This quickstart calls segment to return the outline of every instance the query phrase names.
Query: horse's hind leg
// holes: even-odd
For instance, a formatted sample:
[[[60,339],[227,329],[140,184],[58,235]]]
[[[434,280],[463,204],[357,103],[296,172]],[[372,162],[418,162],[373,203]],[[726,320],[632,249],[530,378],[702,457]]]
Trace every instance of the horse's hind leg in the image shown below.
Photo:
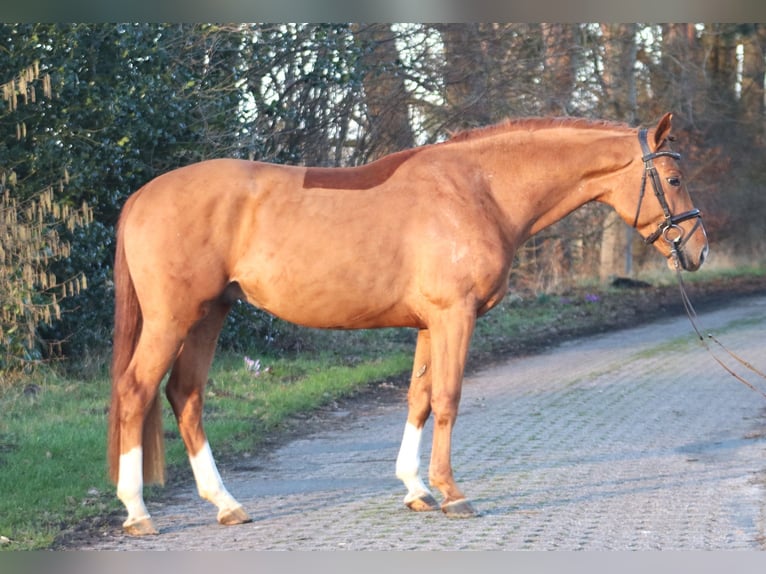
[[[115,422],[119,427],[119,443],[114,447],[119,449],[117,485],[117,495],[128,511],[128,516],[123,525],[124,530],[130,535],[144,535],[157,533],[143,500],[144,481],[163,482],[163,459],[160,420],[161,413],[157,392],[162,379],[176,354],[181,343],[181,337],[173,334],[163,325],[145,323],[130,365],[117,382],[114,391],[116,399],[113,403]]]
[[[409,410],[401,445],[396,463],[396,476],[404,482],[408,492],[404,499],[404,504],[414,511],[438,510],[438,504],[419,476],[420,452],[423,428],[431,412],[431,346],[430,333],[426,330],[420,330],[418,336],[411,380],[408,395],[408,404]]]
[[[228,304],[218,301],[210,304],[207,315],[192,328],[174,365],[166,389],[166,393],[177,420],[181,436],[185,444],[200,496],[214,504],[218,509],[217,522],[226,525],[239,524],[251,521],[249,517],[238,502],[231,496],[225,487],[216,466],[202,423],[202,416],[205,385],[214,354],[218,336],[229,308]]]

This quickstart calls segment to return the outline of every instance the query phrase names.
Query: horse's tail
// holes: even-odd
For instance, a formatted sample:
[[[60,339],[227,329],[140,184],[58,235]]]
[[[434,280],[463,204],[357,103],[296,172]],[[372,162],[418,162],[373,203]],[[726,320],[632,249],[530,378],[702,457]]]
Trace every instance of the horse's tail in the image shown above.
[[[120,395],[118,391],[118,382],[127,370],[135,351],[142,327],[142,315],[135,288],[125,256],[123,224],[132,202],[132,197],[125,205],[118,225],[114,269],[115,306],[113,348],[111,368],[112,388],[108,427],[107,458],[110,479],[116,484],[119,478],[120,438]],[[146,483],[164,483],[164,448],[160,400],[158,395],[154,397],[144,420],[142,445],[143,453],[143,478]]]

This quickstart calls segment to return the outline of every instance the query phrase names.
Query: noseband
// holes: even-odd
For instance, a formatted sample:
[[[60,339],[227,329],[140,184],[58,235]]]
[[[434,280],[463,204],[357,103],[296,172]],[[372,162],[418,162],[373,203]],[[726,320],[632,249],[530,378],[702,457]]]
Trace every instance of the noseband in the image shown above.
[[[686,242],[684,238],[684,231],[678,224],[689,219],[698,218],[692,231],[687,238],[691,237],[699,224],[702,215],[699,209],[694,209],[675,215],[671,213],[658,172],[652,161],[656,158],[666,156],[680,161],[681,154],[670,151],[661,151],[651,152],[647,143],[647,129],[641,129],[638,135],[643,154],[644,170],[636,213],[633,224],[634,229],[637,225],[641,207],[645,192],[647,175],[650,179],[656,196],[664,212],[664,220],[658,225],[658,229],[643,240],[647,244],[653,244],[658,238],[662,237],[676,249],[680,249]],[[675,235],[671,236],[671,230]]]

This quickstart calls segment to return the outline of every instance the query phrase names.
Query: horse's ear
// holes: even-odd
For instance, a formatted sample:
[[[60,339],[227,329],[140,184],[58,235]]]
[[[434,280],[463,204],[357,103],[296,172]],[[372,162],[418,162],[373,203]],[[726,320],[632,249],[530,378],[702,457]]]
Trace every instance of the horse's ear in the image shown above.
[[[655,150],[660,148],[667,138],[670,136],[672,119],[672,113],[668,112],[660,120],[654,132],[654,138]]]

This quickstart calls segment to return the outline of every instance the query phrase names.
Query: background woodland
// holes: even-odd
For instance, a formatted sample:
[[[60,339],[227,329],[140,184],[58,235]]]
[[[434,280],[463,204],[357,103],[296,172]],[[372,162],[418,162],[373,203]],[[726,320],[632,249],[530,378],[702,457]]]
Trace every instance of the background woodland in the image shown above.
[[[717,264],[762,264],[766,207],[764,72],[766,65],[766,24],[371,24],[173,24],[0,24],[0,253],[0,372],[20,370],[52,357],[108,356],[114,305],[111,280],[115,223],[124,200],[148,180],[173,168],[213,157],[238,157],[281,163],[328,166],[359,165],[400,149],[443,140],[456,131],[491,124],[508,117],[552,115],[601,118],[649,127],[667,110],[675,113],[675,134],[693,198],[703,212]],[[640,277],[665,264],[602,205],[582,209],[533,238],[519,251],[512,274],[513,287],[541,294],[565,290],[570,285],[622,275]],[[220,343],[231,348],[290,348],[288,329],[276,319],[244,305],[232,312]]]

